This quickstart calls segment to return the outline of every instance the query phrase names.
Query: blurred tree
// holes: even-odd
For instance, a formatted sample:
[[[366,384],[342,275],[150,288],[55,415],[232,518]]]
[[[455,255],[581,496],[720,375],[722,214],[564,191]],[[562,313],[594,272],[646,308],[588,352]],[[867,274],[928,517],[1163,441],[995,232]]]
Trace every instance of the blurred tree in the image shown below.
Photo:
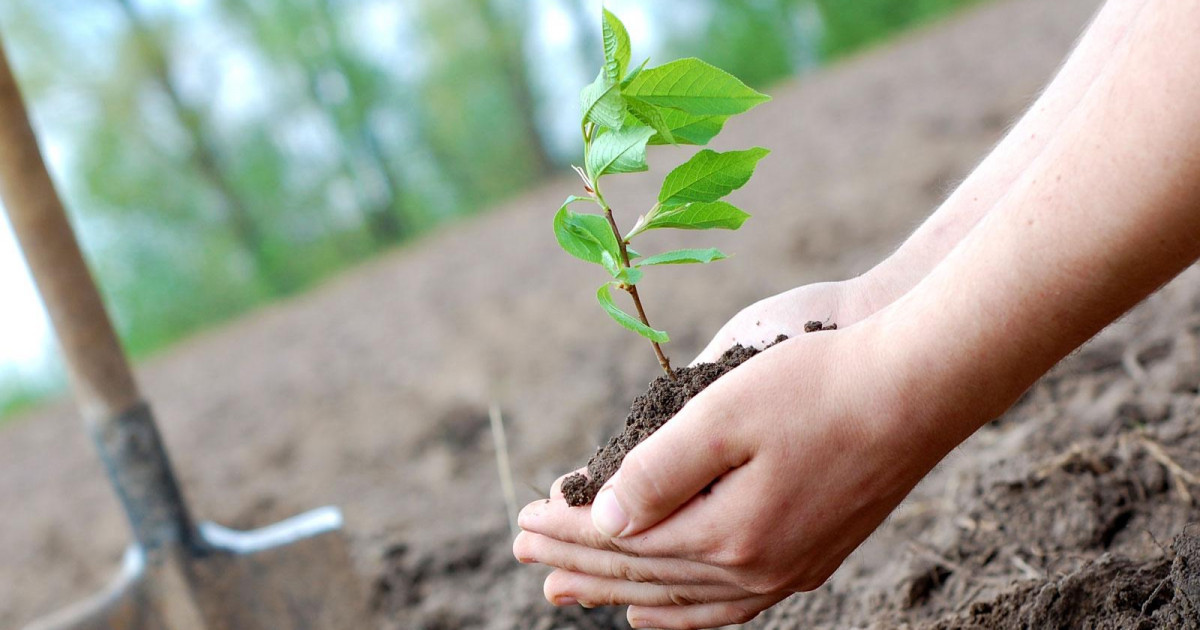
[[[411,209],[404,208],[400,175],[394,170],[371,120],[374,109],[385,102],[385,80],[368,64],[352,53],[344,43],[336,9],[328,0],[274,0],[252,3],[245,0],[225,0],[227,10],[245,23],[255,42],[281,69],[300,68],[306,92],[302,95],[338,134],[338,143],[329,149],[338,155],[338,174],[354,182],[355,196],[366,226],[377,245],[390,245],[413,233]]]
[[[849,53],[880,40],[888,35],[934,17],[943,15],[956,8],[979,1],[975,0],[792,0],[800,2],[815,2],[820,11],[824,23],[825,33],[821,45],[824,58],[833,58]]]
[[[667,39],[668,57],[696,56],[732,73],[752,87],[762,88],[793,73],[799,56],[794,52],[795,48],[807,42],[798,42],[791,13],[796,8],[791,0],[703,0],[700,6],[711,14],[700,31],[693,32],[675,32]]]
[[[496,0],[471,0],[485,28],[490,46],[494,51],[505,76],[505,85],[515,106],[516,120],[529,147],[534,170],[540,176],[549,175],[555,168],[555,163],[548,150],[538,123],[539,117],[538,104],[541,100],[531,80],[525,53],[525,40],[531,24],[537,23],[530,17],[531,5],[523,0],[503,0],[503,7],[498,7]]]
[[[491,30],[479,12],[481,0],[443,0],[417,3],[416,47],[424,52],[422,60],[427,64],[416,83],[422,98],[421,112],[415,117],[438,160],[445,167],[465,212],[471,212],[521,190],[545,174],[538,138],[529,136],[529,126],[534,124],[532,111],[522,111],[505,61],[499,57]]]
[[[190,158],[196,172],[208,185],[219,200],[227,225],[250,259],[272,293],[286,293],[297,288],[295,280],[289,276],[284,266],[271,263],[262,229],[256,219],[240,197],[222,168],[215,142],[206,129],[204,114],[200,108],[184,100],[174,82],[169,53],[149,24],[142,17],[131,0],[115,0],[129,23],[141,58],[152,79],[167,98],[174,116],[185,131],[192,148]]]

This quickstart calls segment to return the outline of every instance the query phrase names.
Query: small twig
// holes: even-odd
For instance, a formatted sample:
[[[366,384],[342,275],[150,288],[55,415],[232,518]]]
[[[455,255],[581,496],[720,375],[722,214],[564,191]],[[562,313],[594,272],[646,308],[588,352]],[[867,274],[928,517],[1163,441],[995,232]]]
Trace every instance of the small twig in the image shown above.
[[[1160,464],[1164,466],[1171,475],[1175,488],[1181,499],[1190,504],[1194,503],[1193,497],[1187,485],[1200,485],[1200,478],[1184,468],[1168,455],[1161,445],[1145,435],[1139,435],[1138,439],[1147,453]]]
[[[1092,470],[1098,473],[1106,472],[1111,468],[1093,454],[1078,445],[1072,445],[1069,450],[1044,463],[1033,471],[1033,480],[1042,481],[1058,470],[1062,469],[1075,462],[1086,465]]]
[[[976,585],[964,595],[955,610],[955,613],[960,613],[967,609],[970,606],[975,603],[975,599],[987,586],[984,582]]]
[[[1123,368],[1126,372],[1135,382],[1140,384],[1146,382],[1148,377],[1146,371],[1138,359],[1138,350],[1132,346],[1128,346],[1122,354],[1121,360]]]
[[[511,533],[515,538],[520,532],[517,522],[518,509],[509,460],[507,444],[501,412],[499,406],[493,402],[489,409],[489,416],[496,453],[496,459],[503,493],[507,510]]]
[[[1042,572],[1036,569],[1030,565],[1024,560],[1014,553],[1010,558],[1013,565],[1015,566],[1025,574],[1028,579],[1041,579],[1043,576]]]
[[[908,545],[911,552],[924,558],[938,565],[942,566],[962,575],[970,573],[963,565],[948,558],[928,545],[915,541],[909,541]]]
[[[1172,576],[1169,574],[1163,578],[1141,606],[1139,619],[1144,618],[1148,613],[1148,608],[1153,601],[1155,601],[1165,586],[1172,581]]]

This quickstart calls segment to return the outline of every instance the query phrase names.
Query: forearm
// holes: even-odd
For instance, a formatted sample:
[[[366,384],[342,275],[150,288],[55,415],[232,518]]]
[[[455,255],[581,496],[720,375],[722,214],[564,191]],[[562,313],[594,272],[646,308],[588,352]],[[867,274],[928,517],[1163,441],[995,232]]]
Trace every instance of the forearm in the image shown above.
[[[1030,108],[988,156],[924,223],[890,256],[862,277],[862,281],[876,290],[866,292],[882,301],[874,307],[882,307],[915,285],[939,263],[994,206],[1043,150],[1114,55],[1123,47],[1131,24],[1147,0],[1110,0],[1098,13],[1054,79]]]
[[[913,415],[933,423],[919,432],[948,448],[1009,406],[1031,383],[1064,356],[1200,256],[1200,56],[1200,5],[1169,0],[1149,0],[1134,22],[1126,46],[1117,52],[1039,157],[989,213],[931,274],[900,300],[879,314],[901,373],[919,375],[899,383],[919,411]]]

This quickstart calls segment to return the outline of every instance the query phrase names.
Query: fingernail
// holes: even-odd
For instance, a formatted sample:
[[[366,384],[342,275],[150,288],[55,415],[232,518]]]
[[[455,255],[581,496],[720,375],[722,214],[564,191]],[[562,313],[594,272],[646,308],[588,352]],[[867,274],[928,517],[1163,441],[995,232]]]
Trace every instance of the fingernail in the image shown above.
[[[533,563],[536,561],[526,548],[529,546],[528,534],[525,532],[520,532],[513,542],[513,554],[520,563],[525,564]]]
[[[601,491],[594,501],[592,509],[592,517],[594,526],[602,533],[611,537],[618,537],[625,531],[629,524],[629,519],[619,504],[615,496],[615,492],[611,488],[601,489]]]
[[[553,604],[560,607],[567,606],[573,606],[578,604],[578,600],[571,596],[562,596],[554,598]]]

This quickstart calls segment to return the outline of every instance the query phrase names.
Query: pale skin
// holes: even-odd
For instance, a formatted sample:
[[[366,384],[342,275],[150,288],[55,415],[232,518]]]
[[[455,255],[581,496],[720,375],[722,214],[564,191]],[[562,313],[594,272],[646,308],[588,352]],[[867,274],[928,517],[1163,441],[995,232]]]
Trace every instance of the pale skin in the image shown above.
[[[734,341],[760,343],[764,326],[795,334],[806,319],[831,315],[840,330],[797,336],[752,359],[697,396],[666,426],[633,451],[590,508],[568,508],[559,493],[524,508],[514,552],[519,560],[555,567],[545,584],[546,598],[558,605],[628,604],[631,626],[659,628],[707,628],[746,621],[794,592],[818,588],[938,461],[981,426],[1001,413],[1057,361],[1200,257],[1200,37],[1200,3],[1171,0],[1109,0],[1049,88],[1007,137],[932,217],[892,256],[855,280],[799,288],[748,307],[721,330],[700,358],[707,359]],[[711,494],[700,491],[716,479]]]

